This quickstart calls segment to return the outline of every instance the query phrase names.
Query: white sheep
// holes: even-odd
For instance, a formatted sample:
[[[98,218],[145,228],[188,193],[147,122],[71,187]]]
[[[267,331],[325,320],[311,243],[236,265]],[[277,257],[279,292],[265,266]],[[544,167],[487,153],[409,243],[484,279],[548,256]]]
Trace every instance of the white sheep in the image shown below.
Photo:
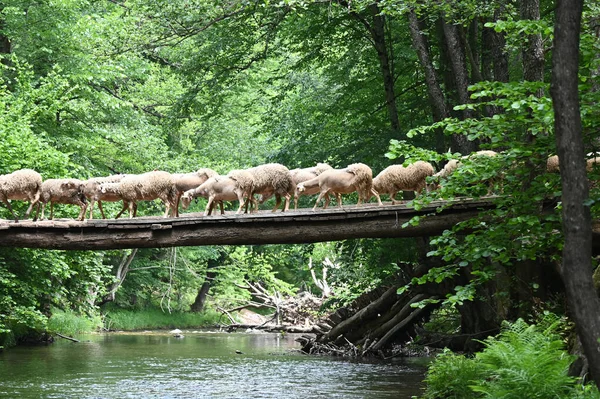
[[[552,155],[547,160],[547,172],[553,173],[560,172],[559,161],[558,155]],[[600,157],[595,156],[591,157],[595,153],[588,153],[587,156],[591,158],[586,159],[586,171],[589,172],[593,171],[594,166],[600,164]]]
[[[39,202],[38,203],[38,213],[41,203],[41,219],[44,219],[44,215],[46,204],[50,202],[50,219],[53,219],[53,208],[54,204],[65,204],[78,205],[80,208],[80,212],[76,220],[82,221],[84,219],[87,206],[87,201],[84,192],[84,181],[77,179],[68,179],[48,179],[42,182],[42,190]]]
[[[258,201],[254,198],[254,194],[261,194],[263,203],[268,198],[275,195],[276,199],[276,204],[271,212],[275,212],[279,207],[281,203],[281,197],[285,198],[284,208],[283,211],[289,211],[289,203],[294,191],[294,183],[290,172],[288,168],[278,163],[271,163],[251,168],[246,170],[253,176],[254,184],[250,200],[254,205],[255,210],[258,210]]]
[[[111,202],[115,202],[122,199],[120,196],[110,192],[102,192],[101,188],[101,184],[106,183],[118,183],[123,179],[125,175],[121,174],[104,177],[99,177],[91,178],[85,181],[83,189],[84,194],[89,201],[89,219],[93,219],[93,215],[94,203],[97,202],[103,219],[107,219],[102,207],[102,201]]]
[[[172,174],[173,177],[176,191],[177,199],[176,198],[175,216],[179,216],[179,207],[180,199],[184,192],[190,190],[199,186],[212,177],[218,176],[217,172],[209,168],[202,168],[194,172],[182,174]]]
[[[443,169],[433,175],[432,183],[426,187],[428,191],[437,190],[440,186],[440,181],[447,178],[458,168],[463,164],[459,160],[455,159],[451,159],[444,167]],[[489,157],[493,157],[497,156],[497,152],[489,150],[482,150],[471,154],[461,157],[461,159],[467,159],[472,160],[482,156]],[[493,181],[490,181],[488,191],[488,195],[491,194],[493,187]]]
[[[10,200],[28,200],[30,204],[25,214],[25,218],[27,218],[36,204],[38,204],[42,190],[42,178],[39,173],[31,169],[21,169],[5,175],[0,175],[0,199],[8,208],[12,214],[16,222],[18,222],[18,218],[11,206]],[[37,213],[33,220],[37,220]]]
[[[546,166],[547,172],[552,173],[558,172],[560,171],[559,166],[559,160],[558,155],[553,155],[549,157],[548,157]]]
[[[159,198],[165,205],[165,218],[171,213],[174,217],[177,196],[174,179],[170,173],[163,171],[153,171],[137,175],[126,175],[115,187],[110,183],[106,183],[102,185],[104,191],[112,191],[120,196],[123,201],[123,209],[117,214],[116,219],[129,207],[129,217],[132,218],[136,216],[137,212],[137,201],[151,201]]]
[[[240,184],[240,181],[228,176],[215,176],[210,178],[198,187],[187,191],[182,195],[181,200],[183,208],[187,209],[192,199],[198,196],[202,196],[209,199],[204,213],[204,217],[210,215],[215,205],[219,202],[221,214],[224,214],[223,201],[239,201],[239,207],[236,214],[240,214],[252,191],[252,180],[250,180],[250,186],[243,186],[244,183]],[[237,170],[234,174],[238,179],[240,175]],[[246,172],[247,176],[251,178],[248,172]],[[243,176],[241,180],[247,181]]]
[[[298,184],[312,179],[316,177],[326,170],[332,170],[333,168],[329,165],[325,163],[318,163],[316,166],[307,168],[301,168],[290,170],[294,184],[294,209],[298,209],[298,203],[300,195],[313,195],[319,193],[319,189],[318,185],[314,187],[310,188],[305,187],[304,191],[298,191]]]
[[[389,194],[393,205],[396,203],[395,196],[400,191],[414,191],[417,197],[426,187],[426,177],[434,175],[434,168],[430,163],[423,161],[417,161],[405,167],[401,165],[393,165],[389,166],[377,175],[373,180],[373,188],[380,194]]]
[[[339,170],[334,169],[325,171],[318,176],[310,180],[298,184],[298,191],[303,192],[319,187],[319,195],[313,209],[315,210],[322,199],[325,198],[323,209],[326,209],[329,203],[329,194],[334,194],[337,199],[339,207],[342,207],[342,201],[341,194],[348,194],[356,191],[359,197],[356,205],[360,205],[363,201],[368,202],[373,195],[377,198],[379,205],[382,205],[379,195],[372,187],[372,172],[371,168],[364,164],[357,163],[348,166],[347,168]]]

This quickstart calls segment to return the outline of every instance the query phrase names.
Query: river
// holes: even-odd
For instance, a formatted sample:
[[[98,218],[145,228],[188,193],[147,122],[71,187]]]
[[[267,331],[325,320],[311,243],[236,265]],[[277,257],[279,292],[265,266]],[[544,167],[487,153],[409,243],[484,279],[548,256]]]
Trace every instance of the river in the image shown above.
[[[138,399],[151,398],[351,398],[407,398],[420,394],[426,365],[423,359],[396,359],[386,362],[370,362],[304,355],[298,352],[299,344],[294,341],[295,334],[194,332],[184,331],[184,338],[176,338],[167,332],[93,334],[79,337],[82,342],[76,343],[60,339],[49,346],[15,347],[0,353],[0,398],[134,398]]]

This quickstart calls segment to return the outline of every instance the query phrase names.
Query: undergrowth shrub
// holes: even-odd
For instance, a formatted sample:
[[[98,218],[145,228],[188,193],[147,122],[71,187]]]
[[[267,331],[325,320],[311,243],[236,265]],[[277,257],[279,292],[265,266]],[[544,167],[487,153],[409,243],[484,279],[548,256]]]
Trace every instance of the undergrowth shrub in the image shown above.
[[[104,327],[108,330],[124,330],[128,331],[152,329],[191,328],[211,327],[217,324],[220,319],[221,314],[213,310],[208,309],[202,313],[180,312],[167,313],[159,309],[147,309],[134,311],[122,309],[113,309],[105,313]]]
[[[575,356],[569,355],[560,336],[557,332],[563,323],[556,316],[550,315],[536,325],[530,325],[521,319],[513,323],[505,323],[503,330],[497,337],[491,337],[482,342],[486,347],[473,358],[453,353],[449,350],[444,350],[430,366],[425,381],[427,387],[422,399],[502,398],[507,399],[551,399],[600,398],[598,391],[594,385],[583,385],[567,374],[569,365],[575,360]]]
[[[463,355],[457,354],[448,349],[444,349],[444,351],[438,355],[435,361],[430,365],[426,379],[427,389],[423,398],[428,399],[448,398],[449,399],[473,399],[482,397],[482,395],[474,392],[470,387],[474,382],[483,378],[483,374],[476,359],[468,358]]]
[[[78,334],[94,332],[102,328],[102,322],[100,316],[90,317],[69,312],[59,311],[53,311],[52,316],[49,318],[47,328],[48,332],[53,333],[59,333],[64,335],[71,336]]]

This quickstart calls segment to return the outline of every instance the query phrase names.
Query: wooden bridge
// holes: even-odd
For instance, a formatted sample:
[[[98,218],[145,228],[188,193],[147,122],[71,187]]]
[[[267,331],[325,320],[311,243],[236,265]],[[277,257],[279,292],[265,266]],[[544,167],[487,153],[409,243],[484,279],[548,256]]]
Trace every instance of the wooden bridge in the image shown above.
[[[213,216],[204,217],[200,214],[183,214],[177,218],[145,217],[130,219],[99,219],[80,221],[66,219],[38,221],[24,220],[17,222],[0,219],[0,247],[13,247],[76,250],[100,250],[134,248],[214,245],[290,244],[332,241],[355,238],[380,238],[426,236],[436,235],[460,222],[477,216],[480,211],[494,206],[490,199],[466,200],[455,200],[438,212],[438,208],[449,203],[443,202],[434,202],[419,210],[402,205],[387,204],[380,206],[372,204],[315,210],[305,209],[274,213],[263,211],[252,214]],[[416,226],[402,226],[414,216],[434,215],[424,219]]]

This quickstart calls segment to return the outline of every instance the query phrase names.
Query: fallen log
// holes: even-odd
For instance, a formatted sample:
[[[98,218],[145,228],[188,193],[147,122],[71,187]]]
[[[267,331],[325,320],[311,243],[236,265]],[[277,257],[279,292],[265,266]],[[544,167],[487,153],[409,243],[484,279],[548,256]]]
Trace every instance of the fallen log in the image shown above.
[[[394,285],[387,290],[379,299],[363,308],[349,318],[341,322],[317,340],[321,342],[326,342],[334,340],[341,335],[354,328],[358,325],[362,324],[369,320],[376,318],[394,303],[397,299],[397,291],[400,285]]]
[[[323,334],[323,330],[316,325],[306,326],[291,325],[273,324],[231,324],[219,326],[229,332],[233,332],[239,329],[250,329],[271,332],[303,333]]]

